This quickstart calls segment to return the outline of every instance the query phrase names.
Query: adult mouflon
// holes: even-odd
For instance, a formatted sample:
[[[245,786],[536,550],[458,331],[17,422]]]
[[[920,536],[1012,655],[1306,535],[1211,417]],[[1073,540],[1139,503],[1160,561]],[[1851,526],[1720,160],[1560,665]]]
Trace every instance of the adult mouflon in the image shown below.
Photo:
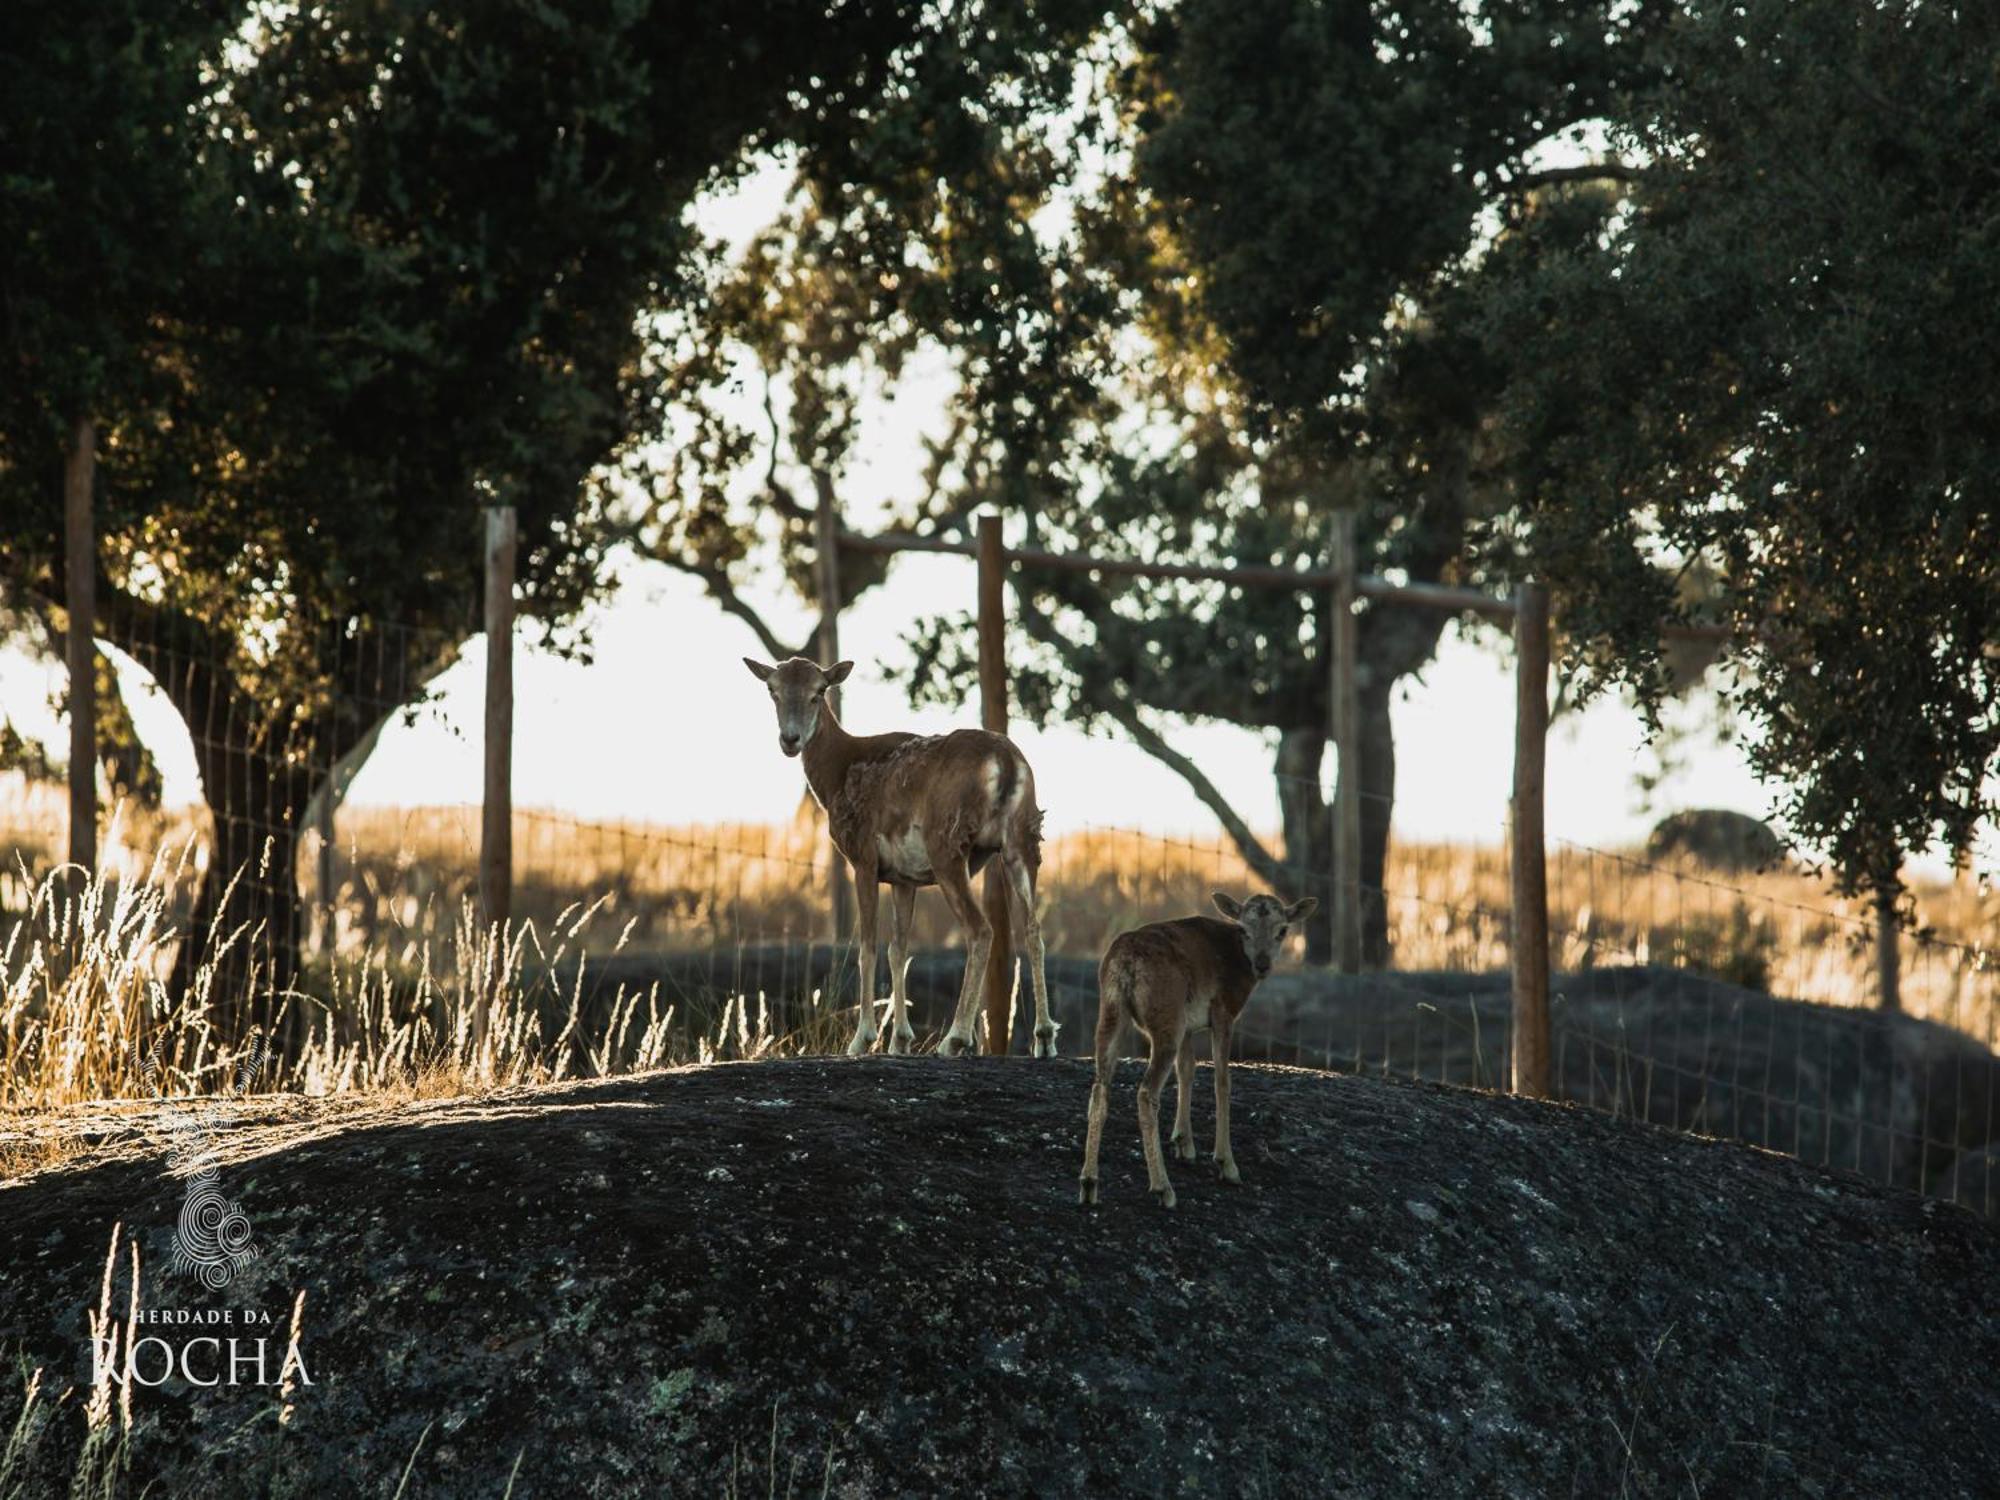
[[[857,950],[863,1005],[849,1054],[865,1053],[875,1042],[874,966],[879,887],[890,886],[893,918],[889,950],[892,995],[888,1051],[906,1053],[915,1036],[907,1017],[908,941],[916,891],[935,884],[963,931],[968,962],[954,1017],[938,1049],[946,1057],[974,1051],[976,1007],[994,936],[971,880],[991,859],[1000,859],[1016,904],[1016,927],[1030,963],[1035,1013],[1032,1055],[1054,1057],[1057,1027],[1049,1016],[1044,946],[1035,905],[1043,816],[1037,804],[1033,773],[1023,753],[1003,734],[967,729],[931,737],[902,732],[857,737],[844,730],[827,702],[827,691],[847,679],[854,663],[844,661],[826,670],[804,657],[795,657],[775,666],[744,658],[749,670],[768,686],[777,715],[780,749],[789,757],[802,756],[809,787],[828,814],[831,836],[852,870],[857,909]]]
[[[1085,1206],[1098,1201],[1098,1157],[1118,1047],[1128,1024],[1144,1033],[1151,1051],[1138,1095],[1138,1120],[1151,1191],[1165,1208],[1176,1204],[1158,1138],[1158,1098],[1169,1066],[1177,1074],[1177,1106],[1172,1143],[1179,1158],[1192,1161],[1195,1154],[1190,1118],[1194,1034],[1205,1027],[1211,1031],[1216,1104],[1214,1163],[1224,1181],[1240,1181],[1230,1144],[1228,1052],[1232,1028],[1258,982],[1268,973],[1290,930],[1317,908],[1310,896],[1288,906],[1272,895],[1256,894],[1241,902],[1218,891],[1211,899],[1226,921],[1200,915],[1154,923],[1120,934],[1108,947],[1099,966],[1100,1008],[1095,1044],[1095,1077],[1090,1094],[1079,1198]]]

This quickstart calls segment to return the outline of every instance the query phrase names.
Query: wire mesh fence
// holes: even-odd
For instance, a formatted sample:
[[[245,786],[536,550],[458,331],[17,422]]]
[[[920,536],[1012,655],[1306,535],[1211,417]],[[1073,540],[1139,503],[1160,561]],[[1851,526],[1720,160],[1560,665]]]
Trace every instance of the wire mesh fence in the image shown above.
[[[1722,877],[1706,867],[1548,841],[1556,1089],[1561,1098],[1672,1128],[1723,1135],[2000,1213],[2000,958],[1988,944],[2000,900],[1953,885],[1924,889],[1902,942],[1903,1012],[1875,1010],[1873,923],[1794,869]],[[209,990],[240,1008],[211,1022],[218,1036],[261,1023],[297,1044],[320,1027],[347,1040],[349,1068],[388,1070],[445,965],[476,969],[482,947],[464,928],[478,891],[479,807],[348,806],[343,795],[376,736],[456,653],[437,634],[353,625],[214,662],[160,626],[109,637],[126,691],[163,693],[189,731],[209,806],[175,809],[147,796],[140,746],[103,831],[99,865],[110,887],[162,885],[162,922],[182,932],[237,931],[239,970]],[[722,1018],[842,1044],[860,995],[851,942],[836,941],[826,829],[807,804],[787,823],[666,826],[525,808],[514,813],[514,920],[538,935],[509,973],[535,972],[542,1034],[573,1041],[578,1067],[606,1071],[661,1057],[661,1027],[712,1028]],[[1388,963],[1356,976],[1297,961],[1261,986],[1236,1034],[1238,1056],[1471,1087],[1506,1087],[1510,1050],[1508,849],[1390,842],[1379,878],[1362,884]],[[1055,1011],[1070,1051],[1095,1027],[1095,957],[1115,933],[1149,920],[1208,910],[1208,892],[1261,886],[1253,855],[1226,838],[1051,821],[1038,893]],[[62,855],[65,809],[60,787],[20,770],[0,772],[0,921],[19,920]],[[919,901],[909,993],[919,1030],[942,1031],[962,971],[958,935],[940,900]],[[1322,867],[1287,868],[1288,883],[1331,907],[1335,884]],[[158,947],[155,1004],[172,985],[185,944]],[[232,857],[250,894],[227,894]],[[873,993],[888,990],[884,953]],[[433,1031],[458,1024],[438,1009]]]

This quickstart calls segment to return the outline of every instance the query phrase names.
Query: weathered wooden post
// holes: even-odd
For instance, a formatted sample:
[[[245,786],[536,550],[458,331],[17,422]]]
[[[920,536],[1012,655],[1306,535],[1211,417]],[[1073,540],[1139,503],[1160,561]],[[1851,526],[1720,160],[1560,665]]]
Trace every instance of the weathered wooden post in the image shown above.
[[[512,818],[511,777],[513,714],[513,638],[518,516],[510,504],[487,508],[485,536],[485,624],[487,643],[485,703],[484,784],[480,870],[480,895],[483,919],[488,926],[507,923],[511,915]]]
[[[824,669],[840,661],[838,621],[842,606],[838,545],[839,515],[830,495],[822,492],[815,513],[816,590],[820,613],[816,641],[817,659]],[[845,858],[832,843],[830,825],[828,833],[828,892],[832,923],[832,940],[837,944],[845,944],[853,935],[854,913],[849,870]],[[837,716],[840,712],[840,689],[829,689],[828,702]]]
[[[1337,763],[1334,816],[1332,909],[1334,962],[1341,973],[1356,973],[1362,967],[1360,853],[1361,792],[1358,681],[1358,624],[1353,611],[1357,588],[1356,518],[1352,509],[1337,513],[1334,546],[1335,575],[1330,636],[1332,734]]]
[[[330,773],[326,792],[317,809],[316,893],[319,910],[319,948],[322,955],[331,957],[336,948],[335,853],[334,849],[335,829],[333,778],[335,773]]]
[[[996,733],[1007,733],[1009,716],[1004,642],[1005,626],[1004,579],[1006,560],[998,514],[982,514],[978,524],[978,610],[979,666],[983,728]],[[1004,1055],[1009,1051],[1014,969],[1007,878],[1001,860],[990,861],[985,875],[984,904],[993,935],[984,988],[989,1054]]]
[[[96,748],[95,547],[93,501],[96,427],[94,420],[82,417],[75,422],[65,470],[65,601],[67,613],[66,658],[69,678],[68,703],[70,725],[68,857],[87,877],[96,870]]]
[[[1901,1010],[1900,983],[1900,925],[1895,911],[1900,887],[1890,884],[1877,888],[1874,899],[1876,926],[1878,1005],[1882,1011],[1896,1012]]]
[[[1544,827],[1545,756],[1548,717],[1549,603],[1545,586],[1526,581],[1516,594],[1517,710],[1512,812],[1512,1060],[1513,1092],[1542,1099],[1551,1095],[1551,1026],[1549,1008],[1549,944]]]

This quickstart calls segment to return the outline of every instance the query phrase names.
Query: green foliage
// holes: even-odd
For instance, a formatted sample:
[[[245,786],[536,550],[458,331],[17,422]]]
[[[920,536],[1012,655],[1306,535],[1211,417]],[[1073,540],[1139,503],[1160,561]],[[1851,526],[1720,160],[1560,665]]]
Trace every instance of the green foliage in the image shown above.
[[[964,517],[975,498],[951,482],[970,452],[1020,454],[1023,468],[1047,445],[1044,435],[1088,389],[1087,373],[1064,357],[1089,317],[1079,281],[1048,253],[1032,222],[1072,190],[1096,128],[1075,109],[1079,50],[1089,56],[1105,17],[1099,8],[1069,0],[1026,5],[969,5],[933,17],[891,61],[879,97],[789,159],[795,177],[782,215],[731,265],[718,245],[703,247],[703,296],[664,310],[658,346],[635,385],[644,408],[624,468],[641,496],[635,528],[646,553],[700,577],[715,597],[777,651],[776,637],[738,590],[760,570],[782,570],[797,594],[815,599],[812,522],[820,504],[840,509],[842,480],[859,433],[857,411],[866,396],[892,390],[914,358],[947,368],[952,387],[949,429],[932,445],[928,491],[896,519],[901,525],[948,525]],[[881,581],[879,558],[842,557],[843,600]],[[745,421],[745,402],[763,412]]]
[[[7,82],[0,100],[0,382],[0,475],[30,461],[39,445],[64,439],[72,422],[148,393],[148,352],[158,346],[156,316],[181,285],[201,246],[191,210],[216,203],[220,184],[203,159],[201,59],[214,55],[241,7],[229,0],[111,0],[81,10],[58,0],[17,0],[0,15],[0,68]]]
[[[591,476],[625,437],[642,341],[639,316],[695,296],[685,211],[697,189],[735,169],[746,150],[790,141],[830,185],[928,160],[954,123],[941,92],[1015,50],[1036,26],[897,0],[834,7],[794,0],[693,7],[625,0],[562,7],[522,0],[462,9],[409,0],[331,0],[308,8],[185,7],[170,47],[132,44],[127,13],[92,8],[67,50],[52,45],[67,18],[44,5],[9,78],[55,63],[49,86],[0,101],[8,207],[39,205],[47,233],[8,263],[7,363],[29,375],[0,410],[0,571],[46,603],[61,573],[60,460],[77,401],[100,420],[100,608],[107,633],[138,648],[193,728],[225,875],[275,841],[276,890],[245,882],[245,923],[265,922],[288,969],[292,841],[312,786],[432,675],[479,620],[479,505],[504,500],[521,510],[521,589],[531,613],[558,627],[600,588],[606,530]],[[129,264],[148,268],[93,322],[94,278]],[[914,159],[856,149],[895,120],[912,133]],[[147,213],[128,217],[104,205],[136,173]],[[98,136],[122,145],[99,165],[76,152]],[[123,111],[108,128],[91,113],[108,98]]]
[[[1604,113],[1641,64],[1637,43],[1656,28],[1660,7],[1601,0],[1497,0],[1471,8],[1453,0],[1405,0],[1389,7],[1358,0],[1193,0],[1166,13],[1142,38],[1143,53],[1126,77],[1141,136],[1140,179],[1188,255],[1189,293],[1216,330],[1256,412],[1281,425],[1302,422],[1339,435],[1334,417],[1366,400],[1371,364],[1395,346],[1401,327],[1464,269],[1482,211],[1526,173],[1532,148]]]
[[[1995,339],[2000,271],[1991,225],[2000,196],[2000,20],[1987,10],[1921,5],[1810,7],[1742,0],[1693,6],[1662,48],[1662,81],[1634,103],[1624,133],[1651,163],[1627,213],[1493,306],[1490,346],[1518,354],[1507,407],[1511,463],[1534,553],[1596,681],[1626,680],[1654,699],[1663,687],[1657,630],[1682,612],[1672,568],[1711,568],[1738,641],[1729,661],[1754,768],[1777,788],[1790,830],[1829,859],[1846,889],[1894,889],[1904,851],[1964,847],[1994,809],[1991,779],[2000,765],[2000,342]]]
[[[1513,276],[1576,223],[1561,213],[1526,214],[1531,149],[1608,107],[1615,86],[1644,66],[1636,41],[1655,25],[1651,8],[1612,4],[1409,5],[1193,0],[1152,14],[1103,70],[1101,112],[1116,123],[1104,179],[1078,204],[1076,235],[1048,253],[1088,317],[1054,346],[1078,377],[1063,400],[1041,400],[1039,430],[960,458],[962,492],[1023,515],[1031,543],[1155,561],[1325,567],[1336,509],[1361,507],[1364,571],[1473,582],[1511,568],[1504,548],[1467,553],[1467,523],[1493,505],[1480,428],[1499,392],[1501,372],[1476,336],[1487,283]],[[1041,651],[1016,685],[1030,715],[1111,722],[1183,775],[1229,830],[1260,877],[1296,894],[1324,879],[1332,842],[1320,771],[1328,721],[1327,596],[1202,584],[1098,582],[1025,573],[1021,621]],[[1362,617],[1364,747],[1358,773],[1365,799],[1362,883],[1379,886],[1394,780],[1389,694],[1434,654],[1443,614],[1373,608]],[[1285,827],[1284,856],[1273,855],[1141,710],[1247,725],[1270,735]],[[917,694],[957,702],[973,679],[967,621],[928,622],[915,634]],[[1386,956],[1386,919],[1379,905],[1368,920],[1370,955]]]

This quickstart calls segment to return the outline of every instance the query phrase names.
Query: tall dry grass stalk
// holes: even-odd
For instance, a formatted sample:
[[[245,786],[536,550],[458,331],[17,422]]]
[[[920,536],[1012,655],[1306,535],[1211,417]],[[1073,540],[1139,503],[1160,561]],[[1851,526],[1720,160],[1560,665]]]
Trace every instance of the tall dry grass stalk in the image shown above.
[[[740,996],[702,1026],[684,1025],[656,983],[592,994],[595,932],[605,903],[574,903],[556,913],[547,931],[528,921],[502,930],[482,924],[468,902],[439,943],[344,954],[316,968],[305,987],[277,994],[273,1034],[282,1039],[262,1080],[267,1088],[314,1095],[395,1090],[425,1096],[655,1068],[684,1062],[828,1049],[853,1028],[852,1015],[810,1004],[804,1025],[779,1035],[763,1002]],[[161,855],[147,880],[118,883],[61,866],[28,890],[27,913],[0,921],[0,1111],[31,1112],[87,1101],[226,1093],[256,1046],[254,1036],[233,1034],[226,1019],[247,1013],[241,997],[215,994],[218,961],[234,944],[257,942],[256,931],[200,934],[204,957],[185,996],[175,1002],[167,983],[182,936],[171,917],[188,863]]]
[[[609,954],[683,952],[824,940],[831,932],[824,823],[682,826],[584,822],[530,809],[517,815],[515,926],[504,938],[476,922],[476,808],[343,809],[328,889],[317,889],[323,863],[309,838],[297,873],[315,922],[314,959],[300,988],[276,997],[280,1087],[321,1094],[392,1086],[432,1091],[602,1073],[738,1048],[755,996],[728,1018],[679,1016],[653,986],[620,991],[615,1005],[585,1004],[585,974]],[[33,1106],[138,1093],[134,1049],[161,1036],[169,1092],[220,1092],[240,1058],[242,997],[212,994],[216,957],[251,933],[197,933],[207,958],[186,1000],[172,1005],[164,982],[204,861],[200,818],[122,807],[106,833],[99,879],[86,883],[46,873],[61,822],[47,795],[0,775],[0,828],[17,831],[0,893],[0,1106]],[[1555,841],[1549,851],[1550,907],[1558,970],[1645,963],[1687,967],[1790,998],[1861,1007],[1875,1004],[1871,916],[1798,869],[1729,877]],[[1233,846],[1213,840],[1084,827],[1048,841],[1041,883],[1044,930],[1052,953],[1095,955],[1117,932],[1151,919],[1207,909],[1209,890],[1259,884]],[[1494,972],[1509,964],[1508,863],[1500,846],[1392,844],[1381,895],[1395,968]],[[1902,956],[1905,1009],[1993,1043],[2000,1020],[2000,891],[1959,880],[1916,885]],[[919,901],[915,946],[950,947],[959,939],[939,900]],[[840,1045],[831,1015],[816,1014],[788,1046]]]

